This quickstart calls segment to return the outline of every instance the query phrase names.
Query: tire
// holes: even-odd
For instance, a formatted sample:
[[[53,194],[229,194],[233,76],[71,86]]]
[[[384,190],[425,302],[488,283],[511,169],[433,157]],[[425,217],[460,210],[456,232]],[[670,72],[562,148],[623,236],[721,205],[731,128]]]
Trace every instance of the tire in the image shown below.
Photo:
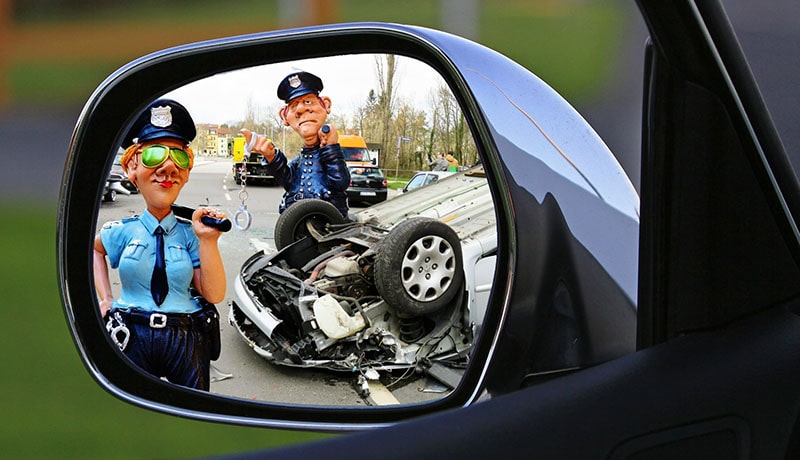
[[[410,219],[399,224],[386,236],[380,246],[375,262],[374,273],[376,288],[386,302],[401,315],[412,317],[427,315],[436,312],[451,303],[463,286],[464,281],[463,262],[460,240],[452,228],[436,219],[422,217]]]
[[[103,198],[104,202],[115,202],[116,200],[117,192],[114,190],[109,189],[105,194]]]
[[[327,201],[316,199],[303,199],[292,204],[278,217],[274,234],[276,248],[280,250],[296,241],[311,235],[307,225],[312,225],[316,232],[323,234],[330,232],[326,228],[326,224],[344,224],[345,219],[337,208]]]

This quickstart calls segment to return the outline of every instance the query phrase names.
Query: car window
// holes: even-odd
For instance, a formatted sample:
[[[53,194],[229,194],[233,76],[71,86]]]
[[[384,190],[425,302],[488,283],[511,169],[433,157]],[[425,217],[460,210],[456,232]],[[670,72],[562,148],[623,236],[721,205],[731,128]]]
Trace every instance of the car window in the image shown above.
[[[427,175],[423,174],[418,174],[413,177],[408,183],[406,187],[406,190],[410,191],[417,188],[424,186],[428,183],[426,179]]]
[[[373,177],[381,177],[379,178],[385,177],[383,173],[379,168],[365,167],[359,167],[355,168],[350,168],[351,175],[353,174],[366,176]]]
[[[346,161],[359,161],[368,162],[372,161],[372,159],[369,150],[362,148],[345,147],[343,150]]]
[[[425,180],[425,184],[423,185],[428,185],[437,181],[438,181],[438,176],[434,175],[428,175]]]

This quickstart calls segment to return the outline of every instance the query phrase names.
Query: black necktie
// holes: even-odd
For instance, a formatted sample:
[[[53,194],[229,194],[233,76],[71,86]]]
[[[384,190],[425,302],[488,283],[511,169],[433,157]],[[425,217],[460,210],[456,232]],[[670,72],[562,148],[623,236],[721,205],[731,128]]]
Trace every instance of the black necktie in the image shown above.
[[[155,255],[155,262],[151,280],[151,295],[158,306],[162,304],[168,292],[168,287],[164,256],[164,241],[163,239],[164,229],[159,225],[155,231],[156,240]]]

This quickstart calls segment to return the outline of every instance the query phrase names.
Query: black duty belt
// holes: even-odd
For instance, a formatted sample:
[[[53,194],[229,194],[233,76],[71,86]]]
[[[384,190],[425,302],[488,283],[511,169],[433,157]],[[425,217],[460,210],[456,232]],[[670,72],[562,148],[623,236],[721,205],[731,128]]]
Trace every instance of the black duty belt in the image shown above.
[[[210,319],[204,314],[202,310],[192,314],[182,314],[139,311],[134,310],[130,311],[126,311],[118,310],[124,321],[130,321],[134,323],[147,325],[155,329],[159,329],[167,327],[175,327],[194,328],[204,326],[209,323]]]

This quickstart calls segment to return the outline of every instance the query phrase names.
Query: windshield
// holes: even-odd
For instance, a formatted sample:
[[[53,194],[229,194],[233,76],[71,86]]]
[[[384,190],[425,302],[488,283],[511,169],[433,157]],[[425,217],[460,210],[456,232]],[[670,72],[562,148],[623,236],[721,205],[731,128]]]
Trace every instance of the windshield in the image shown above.
[[[357,167],[353,168],[350,168],[351,175],[359,175],[372,177],[376,177],[383,178],[383,173],[379,168],[375,167]]]
[[[409,191],[421,187],[439,179],[436,175],[428,174],[419,174],[415,176],[410,180],[405,189]]]
[[[345,161],[372,162],[372,158],[369,150],[365,148],[355,147],[344,147],[342,150],[344,151]]]

